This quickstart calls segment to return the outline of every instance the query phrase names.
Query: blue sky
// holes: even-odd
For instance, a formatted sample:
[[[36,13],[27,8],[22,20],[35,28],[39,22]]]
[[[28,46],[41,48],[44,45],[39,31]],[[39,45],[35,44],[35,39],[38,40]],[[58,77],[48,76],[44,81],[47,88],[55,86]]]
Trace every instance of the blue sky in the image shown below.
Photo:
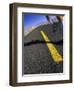
[[[28,29],[38,25],[39,24],[45,22],[47,22],[47,20],[45,16],[45,15],[34,14],[30,13],[32,14],[29,13],[27,14],[23,14],[23,17],[24,21],[23,19],[24,23],[24,30],[28,30]]]

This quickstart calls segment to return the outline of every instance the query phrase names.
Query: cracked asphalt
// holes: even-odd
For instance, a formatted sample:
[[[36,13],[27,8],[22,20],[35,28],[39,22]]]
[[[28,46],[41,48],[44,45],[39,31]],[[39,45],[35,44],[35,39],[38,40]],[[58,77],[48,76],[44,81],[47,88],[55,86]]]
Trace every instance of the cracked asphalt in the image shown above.
[[[49,51],[47,45],[46,47],[46,43],[53,43],[56,48],[61,56],[63,57],[63,31],[60,27],[60,23],[56,23],[55,26],[51,25],[51,24],[40,26],[38,27],[26,36],[24,38],[24,46],[23,50],[24,54],[23,69],[24,69],[23,74],[38,74],[42,73],[40,74],[47,73],[62,73],[63,71],[63,61],[59,63],[57,63],[53,60],[50,52]],[[51,41],[52,42],[45,42],[40,32],[40,31],[44,31],[45,33]]]

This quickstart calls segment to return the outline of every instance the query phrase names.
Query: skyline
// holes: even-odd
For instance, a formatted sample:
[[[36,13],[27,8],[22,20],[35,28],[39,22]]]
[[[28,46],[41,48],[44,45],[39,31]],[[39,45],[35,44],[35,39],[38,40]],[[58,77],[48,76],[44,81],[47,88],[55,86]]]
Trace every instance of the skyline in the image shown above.
[[[32,14],[31,12],[31,14],[29,13],[27,14],[23,14],[23,17],[24,21],[23,19],[24,23],[24,29],[25,31],[29,29],[30,28],[35,27],[40,24],[43,23],[47,22],[47,20],[45,16],[47,15]]]

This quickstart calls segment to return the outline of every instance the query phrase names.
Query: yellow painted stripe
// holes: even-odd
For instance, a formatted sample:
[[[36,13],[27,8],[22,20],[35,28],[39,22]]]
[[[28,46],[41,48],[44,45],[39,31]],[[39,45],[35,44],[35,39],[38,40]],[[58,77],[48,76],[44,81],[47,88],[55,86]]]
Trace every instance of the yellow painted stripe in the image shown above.
[[[49,51],[50,52],[53,59],[56,63],[58,63],[63,60],[62,56],[60,55],[55,47],[52,43],[46,43],[47,46]],[[46,42],[50,41],[43,31],[39,31],[41,32],[41,34]]]

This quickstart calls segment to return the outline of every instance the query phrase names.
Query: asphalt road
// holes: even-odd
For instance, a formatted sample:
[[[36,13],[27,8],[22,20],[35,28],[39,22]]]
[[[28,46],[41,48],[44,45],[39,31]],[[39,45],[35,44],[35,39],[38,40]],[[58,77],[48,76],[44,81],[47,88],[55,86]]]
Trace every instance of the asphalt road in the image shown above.
[[[50,52],[49,51],[47,45],[46,47],[46,43],[53,43],[56,48],[61,56],[63,57],[63,31],[60,27],[60,25],[61,24],[57,23],[54,25],[46,25],[40,26],[38,27],[29,34],[28,35],[24,37],[24,50],[23,48],[24,52],[24,65],[23,63],[24,72],[22,73],[27,74],[33,74],[48,73],[62,73],[63,71],[63,61],[59,63],[56,63],[53,59]],[[43,31],[48,37],[51,41],[52,42],[45,42],[40,32],[41,31]]]

